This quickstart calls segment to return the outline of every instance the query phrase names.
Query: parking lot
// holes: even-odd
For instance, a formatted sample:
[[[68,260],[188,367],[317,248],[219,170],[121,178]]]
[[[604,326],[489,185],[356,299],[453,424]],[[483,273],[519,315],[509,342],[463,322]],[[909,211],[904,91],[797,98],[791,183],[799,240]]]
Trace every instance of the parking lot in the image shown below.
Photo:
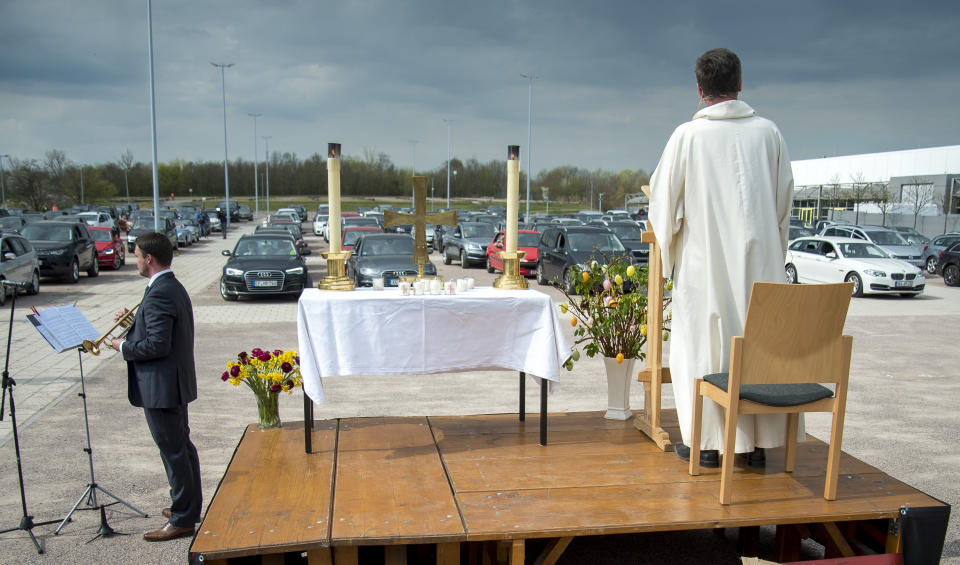
[[[924,294],[913,299],[885,296],[853,299],[845,328],[855,339],[843,448],[847,452],[952,505],[960,499],[956,478],[960,457],[951,451],[960,433],[955,413],[960,391],[955,372],[960,356],[960,288],[946,288],[939,277],[929,276]],[[131,259],[123,268],[71,284],[43,279],[39,296],[18,296],[10,354],[10,374],[16,381],[16,403],[29,512],[41,521],[64,516],[89,482],[78,368],[78,354],[72,350],[57,355],[23,318],[31,305],[38,309],[75,303],[96,328],[109,328],[115,311],[139,302],[145,284]],[[93,511],[79,511],[58,537],[52,535],[55,524],[34,529],[47,553],[38,557],[25,533],[15,531],[0,536],[0,562],[62,563],[136,561],[159,563],[183,562],[190,539],[157,544],[144,544],[139,534],[162,524],[159,511],[168,501],[165,475],[141,413],[126,401],[126,364],[110,350],[97,357],[83,355],[97,483],[151,515],[147,520],[114,505],[106,513],[113,528],[130,535],[84,543],[96,534],[99,516]],[[199,399],[190,405],[191,427],[201,458],[205,503],[210,501],[245,425],[256,420],[256,404],[250,391],[223,383],[219,376],[227,362],[243,349],[297,348],[296,301],[275,297],[224,302],[218,288],[223,249],[231,249],[241,233],[252,232],[252,223],[240,223],[225,240],[212,236],[180,252],[172,267],[191,295],[194,306]],[[490,413],[516,411],[516,374],[503,372],[479,372],[447,375],[333,378],[325,380],[326,402],[317,406],[317,418],[389,415]],[[668,535],[666,547],[650,537],[634,536],[577,539],[560,562],[633,563],[639,550],[653,563],[736,562],[729,540],[699,533],[679,533]],[[562,375],[559,390],[549,398],[551,412],[602,410],[606,401],[606,384],[601,360],[583,357],[572,372]],[[9,418],[0,424],[0,529],[17,526],[21,512]],[[458,264],[444,266],[435,252],[430,256],[442,278],[473,276],[477,285],[490,285],[496,276],[481,268],[462,269]],[[306,236],[314,252],[307,260],[314,286],[325,274],[322,237]],[[960,530],[953,518],[944,554],[945,563],[960,563]],[[280,399],[283,420],[301,419],[301,391]],[[807,431],[823,439],[830,429],[826,414],[808,417]],[[529,280],[531,288],[562,302],[560,291]],[[635,383],[631,397],[634,409],[642,405],[642,389]],[[536,405],[537,388],[528,387],[528,407]],[[297,488],[277,478],[277,488]],[[664,404],[673,406],[669,386]]]

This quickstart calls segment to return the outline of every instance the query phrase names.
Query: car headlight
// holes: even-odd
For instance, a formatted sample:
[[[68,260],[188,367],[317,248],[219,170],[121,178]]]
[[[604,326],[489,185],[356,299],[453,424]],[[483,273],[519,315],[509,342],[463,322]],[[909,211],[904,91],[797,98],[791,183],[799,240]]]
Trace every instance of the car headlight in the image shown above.
[[[110,248],[104,250],[104,254],[110,255],[115,253],[114,249]]]
[[[57,256],[65,254],[68,250],[68,248],[56,248],[52,249],[48,249],[47,252],[48,255]]]
[[[875,270],[869,269],[867,269],[863,272],[868,275],[879,278],[884,278],[886,277],[886,273],[882,271]]]
[[[915,278],[915,282],[921,282],[921,283],[925,282],[925,276],[922,274],[917,274],[917,276]]]
[[[128,235],[127,238],[128,243],[135,243],[137,237],[133,235]]]
[[[285,273],[290,274],[303,274],[305,268],[301,267],[295,267],[293,268],[287,269],[286,268]]]
[[[225,273],[230,276],[242,276],[245,272],[241,269],[239,269],[227,267],[225,270]]]
[[[374,268],[370,267],[363,267],[361,268],[360,269],[360,273],[364,275],[376,275],[378,272],[378,270]]]
[[[466,245],[467,249],[478,251],[482,249],[482,245],[475,243],[467,243]]]

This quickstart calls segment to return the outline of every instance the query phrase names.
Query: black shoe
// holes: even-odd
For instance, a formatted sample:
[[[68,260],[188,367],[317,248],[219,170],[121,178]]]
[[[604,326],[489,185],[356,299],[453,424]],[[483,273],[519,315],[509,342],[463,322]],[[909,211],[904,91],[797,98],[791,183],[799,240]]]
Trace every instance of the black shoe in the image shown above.
[[[754,452],[737,454],[740,459],[745,462],[748,466],[761,468],[765,466],[766,461],[764,448],[755,448]]]
[[[719,455],[718,450],[701,450],[700,455],[700,466],[708,468],[719,468]],[[674,445],[676,454],[681,460],[688,461],[690,460],[690,448],[684,444],[679,443]]]

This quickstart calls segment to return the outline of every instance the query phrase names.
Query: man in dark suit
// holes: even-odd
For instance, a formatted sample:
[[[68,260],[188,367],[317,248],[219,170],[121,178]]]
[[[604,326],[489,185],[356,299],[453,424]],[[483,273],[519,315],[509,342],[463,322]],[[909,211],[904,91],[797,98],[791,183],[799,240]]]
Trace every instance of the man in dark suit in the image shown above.
[[[169,239],[160,233],[150,232],[137,237],[135,252],[139,274],[150,279],[141,303],[125,340],[113,339],[111,345],[128,361],[128,398],[133,406],[143,407],[148,426],[161,455],[170,487],[171,506],[162,511],[169,521],[162,528],[143,534],[146,541],[164,541],[192,534],[201,514],[202,494],[198,454],[189,437],[187,404],[198,397],[194,358],[194,328],[191,301],[185,289],[170,270],[174,251]]]

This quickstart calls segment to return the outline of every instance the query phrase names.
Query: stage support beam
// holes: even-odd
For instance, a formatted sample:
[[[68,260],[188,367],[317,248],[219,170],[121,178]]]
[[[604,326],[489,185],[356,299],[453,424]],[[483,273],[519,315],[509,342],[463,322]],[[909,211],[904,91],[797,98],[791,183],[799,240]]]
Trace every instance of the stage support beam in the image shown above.
[[[332,553],[330,548],[320,548],[320,549],[307,550],[307,559],[308,565],[333,565]]]
[[[551,540],[534,562],[534,565],[555,565],[559,558],[575,537],[563,537]]]

